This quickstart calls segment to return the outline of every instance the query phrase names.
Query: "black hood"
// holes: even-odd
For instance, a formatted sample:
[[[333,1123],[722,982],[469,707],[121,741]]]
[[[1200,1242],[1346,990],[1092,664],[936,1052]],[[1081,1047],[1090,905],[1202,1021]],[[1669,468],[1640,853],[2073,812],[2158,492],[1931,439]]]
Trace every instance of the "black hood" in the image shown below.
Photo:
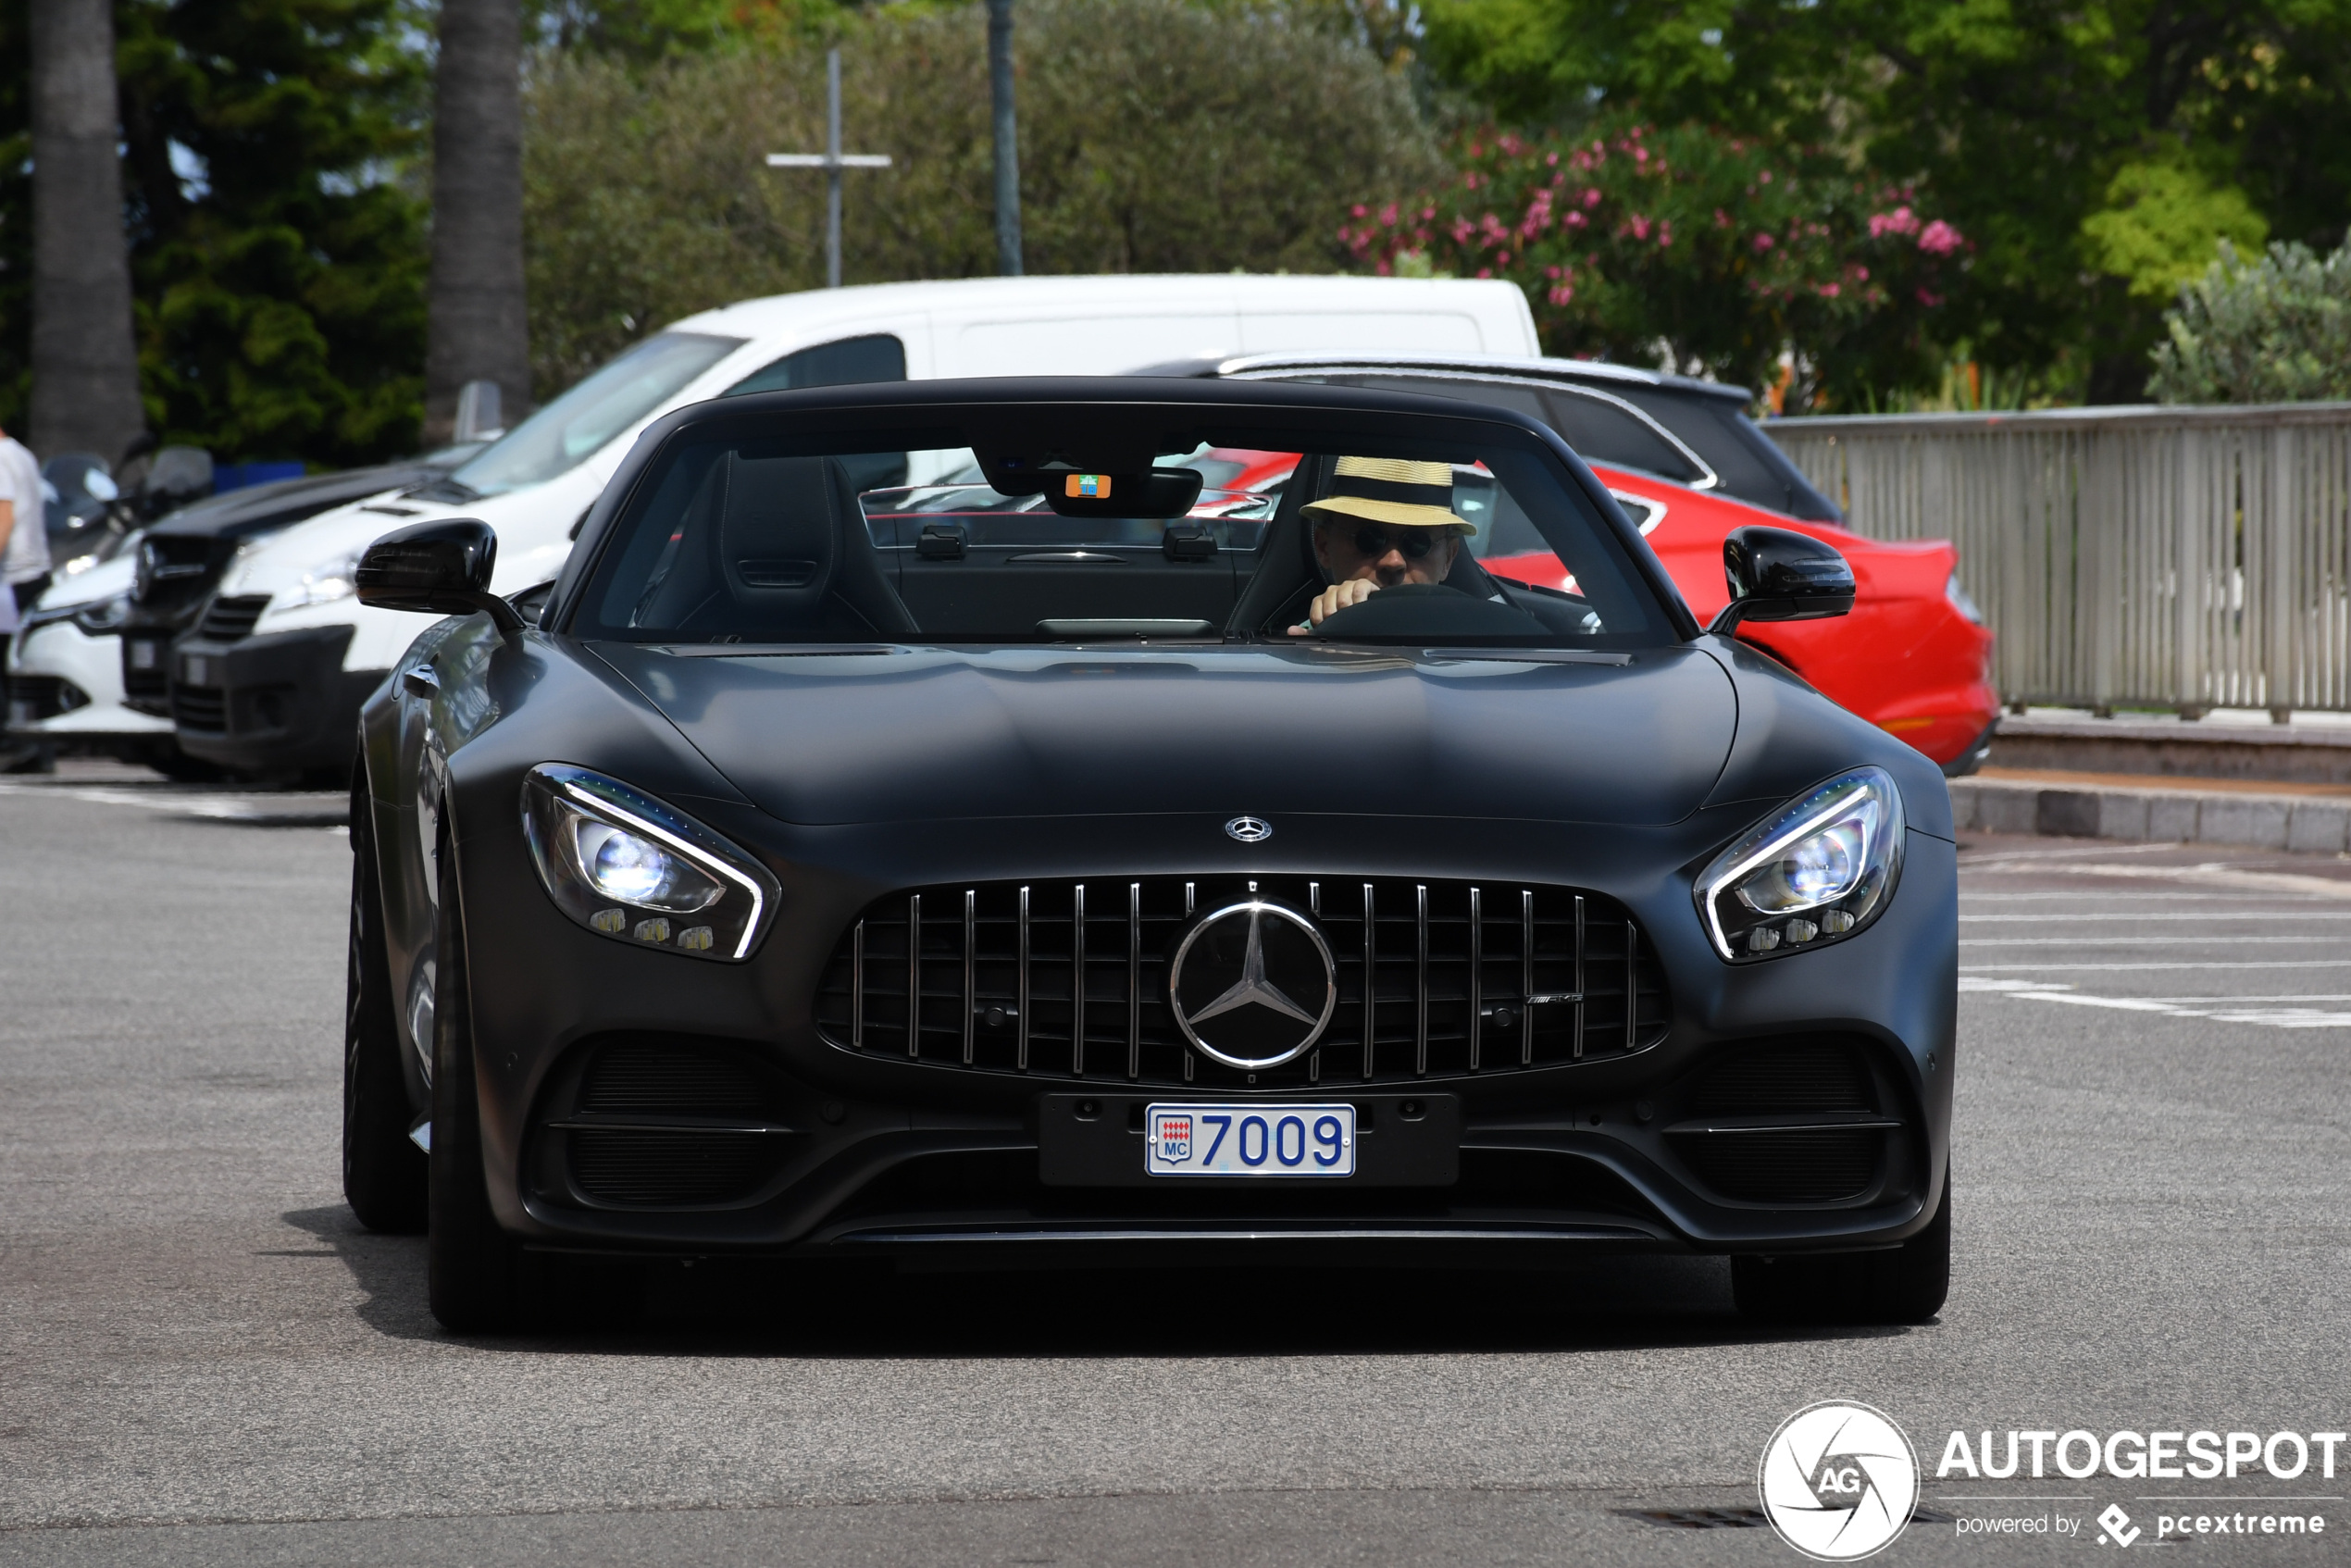
[[[1072,648],[798,655],[598,643],[594,650],[664,714],[747,797],[777,818],[803,825],[1163,812],[1297,813],[1658,825],[1687,817],[1717,781],[1736,729],[1736,699],[1723,669],[1698,650],[1679,646],[1581,663],[1437,658],[1317,648],[1088,651]]]
[[[295,523],[350,502],[418,484],[444,473],[444,469],[417,462],[302,476],[224,492],[179,509],[161,519],[149,530],[152,535],[239,538]]]

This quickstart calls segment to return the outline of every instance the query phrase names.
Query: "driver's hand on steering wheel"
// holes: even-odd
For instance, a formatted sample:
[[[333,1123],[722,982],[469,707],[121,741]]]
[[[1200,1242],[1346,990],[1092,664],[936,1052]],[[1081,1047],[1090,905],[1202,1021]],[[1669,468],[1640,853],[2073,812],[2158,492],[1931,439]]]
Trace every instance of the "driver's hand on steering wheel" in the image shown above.
[[[1313,599],[1310,606],[1308,623],[1290,627],[1289,635],[1307,635],[1328,617],[1341,610],[1364,603],[1381,585],[1372,579],[1354,579],[1330,586]]]

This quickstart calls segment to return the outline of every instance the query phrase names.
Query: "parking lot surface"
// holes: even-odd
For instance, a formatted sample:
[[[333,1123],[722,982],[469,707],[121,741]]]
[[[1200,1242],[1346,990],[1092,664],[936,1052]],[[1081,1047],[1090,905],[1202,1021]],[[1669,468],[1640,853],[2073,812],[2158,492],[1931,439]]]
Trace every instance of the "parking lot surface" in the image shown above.
[[[0,1563],[1387,1563],[1798,1562],[1752,1515],[1758,1457],[1785,1417],[1822,1399],[1865,1400],[1906,1430],[1924,1469],[1923,1514],[1886,1561],[2042,1562],[2098,1550],[2096,1513],[2117,1504],[2146,1531],[2165,1508],[2293,1508],[2327,1518],[2324,1538],[2198,1539],[2158,1561],[2341,1562],[2351,1526],[2345,1474],[2199,1483],[1936,1476],[1951,1431],[2342,1430],[2351,1413],[2351,861],[2187,846],[1972,838],[1964,849],[1953,1292],[1938,1323],[1908,1330],[1759,1331],[1735,1316],[1719,1259],[1570,1259],[1549,1276],[910,1274],[864,1284],[670,1269],[545,1338],[454,1340],[425,1311],[422,1241],[362,1232],[341,1201],[337,1151],[347,846],[335,797],[186,789],[92,765],[0,785]],[[1967,1537],[1961,1519],[2072,1517],[2078,1535]]]

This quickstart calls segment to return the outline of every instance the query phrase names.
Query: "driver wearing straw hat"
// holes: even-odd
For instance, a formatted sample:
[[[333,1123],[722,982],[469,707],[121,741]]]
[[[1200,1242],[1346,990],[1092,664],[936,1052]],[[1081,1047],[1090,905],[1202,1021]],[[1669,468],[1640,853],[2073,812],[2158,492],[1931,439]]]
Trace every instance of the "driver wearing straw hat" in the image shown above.
[[[1314,556],[1330,585],[1312,600],[1307,621],[1289,628],[1291,635],[1305,635],[1338,611],[1363,603],[1383,587],[1442,583],[1451,570],[1462,537],[1475,535],[1475,528],[1452,511],[1453,473],[1448,463],[1342,455],[1335,465],[1330,492],[1300,508],[1312,522]]]

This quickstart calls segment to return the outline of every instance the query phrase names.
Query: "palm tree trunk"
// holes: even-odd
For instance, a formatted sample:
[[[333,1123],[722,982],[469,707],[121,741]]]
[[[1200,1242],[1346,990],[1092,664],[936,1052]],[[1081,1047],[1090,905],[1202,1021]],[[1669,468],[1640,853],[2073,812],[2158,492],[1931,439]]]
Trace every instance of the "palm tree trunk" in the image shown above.
[[[442,0],[435,90],[433,207],[429,306],[425,433],[428,445],[446,439],[454,424],[459,390],[468,381],[486,379],[500,386],[502,420],[510,429],[529,408],[529,381],[523,254],[520,71],[521,22],[517,0]]]
[[[145,425],[133,334],[130,271],[117,146],[118,109],[110,0],[31,0],[33,170],[33,307],[30,446],[42,455],[75,451],[94,453],[113,462]]]

